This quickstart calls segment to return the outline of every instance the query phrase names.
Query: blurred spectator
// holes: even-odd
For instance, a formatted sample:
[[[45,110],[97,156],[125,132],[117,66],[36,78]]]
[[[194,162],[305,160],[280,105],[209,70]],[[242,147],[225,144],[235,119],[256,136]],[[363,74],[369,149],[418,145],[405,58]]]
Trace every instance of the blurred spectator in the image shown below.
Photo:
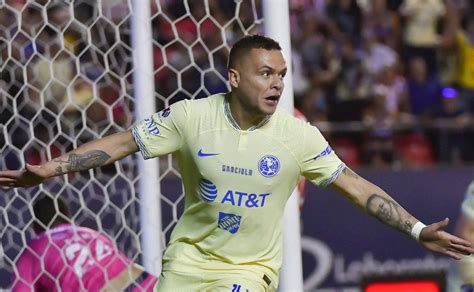
[[[394,161],[394,131],[393,126],[398,122],[409,120],[408,111],[408,106],[406,82],[404,77],[398,74],[395,66],[385,67],[380,74],[378,82],[374,87],[374,97],[372,102],[365,112],[363,122],[371,129],[369,133],[369,140],[366,146],[366,161],[373,166],[382,167],[389,167]]]
[[[326,37],[323,35],[319,20],[316,16],[310,13],[303,14],[301,26],[302,26],[301,33],[300,37],[292,37],[295,43],[294,45],[301,53],[303,61],[306,66],[306,72],[310,72],[312,68],[318,66],[321,56],[323,47],[326,41]]]
[[[362,24],[362,15],[360,7],[358,5],[356,0],[334,0],[327,3],[326,9],[328,17],[328,27],[331,33],[331,36],[337,38],[341,38],[343,34],[350,35],[360,35]]]
[[[323,45],[322,49],[321,56],[317,65],[316,68],[314,68],[312,81],[314,86],[321,87],[324,91],[328,93],[330,99],[334,100],[335,87],[336,83],[336,79],[341,69],[341,60],[336,50],[336,42],[332,40],[327,40]]]
[[[373,77],[369,72],[363,61],[362,55],[358,52],[354,41],[349,39],[342,40],[340,56],[341,55],[340,65],[337,76],[334,95],[335,99],[331,108],[331,120],[338,121],[353,121],[362,119],[361,113],[363,108],[367,103],[372,94],[371,89],[372,87]]]
[[[409,71],[407,83],[408,85],[408,90],[411,113],[423,120],[430,120],[434,118],[440,107],[439,99],[440,95],[440,85],[437,76],[433,72],[429,72],[424,58],[416,57],[409,60]]]
[[[301,102],[298,100],[295,101],[297,105],[301,110],[304,115],[310,122],[327,121],[327,116],[328,108],[326,98],[323,91],[318,88],[314,86],[304,94],[301,98]]]
[[[440,149],[441,150],[440,159],[445,162],[450,162],[456,164],[460,164],[467,160],[471,160],[472,143],[469,138],[470,128],[473,120],[472,116],[463,105],[458,92],[453,88],[444,88],[442,92],[442,106],[438,116],[440,118],[451,120],[452,127],[448,130],[441,129],[439,134],[441,142]]]
[[[368,69],[371,74],[376,75],[380,73],[384,68],[389,67],[395,65],[398,59],[397,53],[391,48],[383,43],[379,42],[374,34],[372,30],[366,30],[363,35],[364,55],[364,59],[365,65]]]
[[[408,61],[414,57],[419,57],[424,58],[428,66],[430,72],[437,72],[437,49],[440,39],[437,30],[438,21],[445,14],[446,10],[442,0],[405,0],[399,9],[402,16],[405,17],[404,34],[403,38],[405,47],[403,56]]]
[[[353,40],[346,39],[342,42],[341,49],[341,64],[339,74],[337,81],[336,96],[339,101],[354,99],[365,99],[369,98],[372,79],[368,71],[363,62],[362,56],[358,53]]]
[[[471,17],[467,17],[466,20],[465,30],[457,32],[457,44],[459,51],[459,59],[458,78],[457,80],[461,91],[460,96],[464,104],[471,113],[474,113],[474,19]]]
[[[359,0],[358,2],[364,12],[364,25],[365,29],[371,28],[374,33],[378,38],[383,39],[385,44],[395,50],[399,50],[400,42],[401,28],[400,17],[398,13],[398,8],[401,4],[402,0],[374,0],[370,1],[366,0]]]
[[[67,102],[64,99],[67,91],[67,87],[72,81],[74,76],[73,61],[70,55],[64,53],[59,53],[58,48],[52,48],[53,52],[54,53],[59,55],[53,59],[40,58],[36,63],[32,65],[29,74],[28,74],[30,82],[39,92],[45,92],[42,96],[44,99],[44,103],[51,107],[57,112],[61,111],[61,106]]]
[[[410,117],[406,116],[409,112],[409,108],[407,86],[405,78],[397,72],[396,66],[390,66],[381,71],[377,83],[374,87],[374,93],[377,98],[381,98],[383,101],[384,113],[386,113],[384,120],[387,124],[391,125],[396,122],[404,121]]]
[[[376,92],[374,97],[371,103],[364,112],[363,122],[369,129],[367,140],[365,147],[365,162],[374,167],[389,167],[394,160],[394,156],[393,129],[392,131],[393,120],[389,111],[386,105],[386,96],[381,92]]]
[[[292,53],[292,70],[293,72],[292,77],[293,89],[295,96],[300,96],[306,92],[309,88],[310,84],[308,79],[304,71],[304,64],[303,59],[301,55],[298,50],[293,50]]]

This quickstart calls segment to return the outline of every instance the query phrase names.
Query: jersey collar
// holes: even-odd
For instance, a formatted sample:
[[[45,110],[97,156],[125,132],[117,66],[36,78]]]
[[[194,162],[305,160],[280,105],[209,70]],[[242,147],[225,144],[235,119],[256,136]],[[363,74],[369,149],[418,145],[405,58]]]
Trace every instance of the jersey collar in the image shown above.
[[[232,126],[233,127],[238,130],[242,130],[238,124],[233,117],[231,113],[229,100],[230,96],[230,93],[229,93],[225,95],[224,102],[224,112],[225,116]],[[271,115],[267,115],[263,120],[256,125],[253,126],[246,130],[249,131],[253,131],[267,124],[270,119]]]

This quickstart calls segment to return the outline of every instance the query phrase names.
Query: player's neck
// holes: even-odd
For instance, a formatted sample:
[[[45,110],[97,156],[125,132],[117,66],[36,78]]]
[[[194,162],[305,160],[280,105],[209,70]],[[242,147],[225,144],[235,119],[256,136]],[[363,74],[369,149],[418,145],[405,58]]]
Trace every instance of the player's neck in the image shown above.
[[[231,93],[226,95],[227,102],[229,103],[230,113],[232,117],[237,124],[241,130],[248,130],[257,126],[270,117],[263,114],[259,115],[255,115],[255,114],[248,111],[244,108],[240,101],[237,97],[231,98]]]

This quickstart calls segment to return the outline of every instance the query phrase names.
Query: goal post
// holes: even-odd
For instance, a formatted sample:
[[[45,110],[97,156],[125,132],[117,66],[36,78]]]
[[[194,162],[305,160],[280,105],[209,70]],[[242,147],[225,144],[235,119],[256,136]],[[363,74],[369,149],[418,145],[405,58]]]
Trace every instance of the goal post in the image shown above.
[[[279,291],[303,291],[302,255],[301,244],[299,202],[299,193],[296,188],[288,201],[285,210],[283,224],[283,263],[280,276]],[[285,89],[281,97],[280,106],[284,107],[291,114],[294,110],[294,102],[292,76],[292,65],[291,46],[289,16],[289,5],[288,0],[263,0],[264,31],[266,35],[278,41],[282,49],[286,61],[287,69],[287,76],[285,80]]]
[[[142,174],[139,180],[139,187],[138,191],[141,202],[140,209],[140,225],[142,234],[141,238],[142,256],[142,263],[146,270],[156,275],[161,272],[161,256],[165,241],[162,235],[161,212],[161,206],[158,194],[161,194],[159,180],[159,159],[152,159],[146,161],[138,160],[138,173]],[[136,68],[133,73],[134,87],[134,94],[136,102],[135,115],[138,120],[149,117],[155,113],[156,105],[154,94],[155,90],[153,80],[152,30],[151,23],[150,5],[148,0],[133,0],[133,12],[131,17],[133,58]]]

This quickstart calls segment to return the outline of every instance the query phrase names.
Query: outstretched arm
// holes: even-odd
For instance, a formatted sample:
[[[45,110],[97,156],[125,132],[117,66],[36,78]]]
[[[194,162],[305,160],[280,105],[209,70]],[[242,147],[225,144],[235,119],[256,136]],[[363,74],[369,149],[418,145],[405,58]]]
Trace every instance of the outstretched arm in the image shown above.
[[[77,148],[69,152],[38,166],[27,165],[25,170],[0,171],[0,186],[8,188],[21,187],[28,187],[40,184],[46,179],[67,173],[81,171],[109,164],[133,153],[139,150],[134,140],[130,130],[124,132],[118,133],[84,144]]]
[[[354,204],[382,222],[408,235],[412,235],[413,228],[419,221],[402,207],[391,197],[379,187],[366,180],[359,176],[347,167],[335,181],[332,185],[334,189],[342,193]],[[419,242],[426,248],[430,250],[442,253],[456,259],[460,259],[462,255],[467,255],[474,252],[474,250],[469,242],[448,233],[442,229],[448,224],[449,220],[444,220],[424,227],[419,235]]]

